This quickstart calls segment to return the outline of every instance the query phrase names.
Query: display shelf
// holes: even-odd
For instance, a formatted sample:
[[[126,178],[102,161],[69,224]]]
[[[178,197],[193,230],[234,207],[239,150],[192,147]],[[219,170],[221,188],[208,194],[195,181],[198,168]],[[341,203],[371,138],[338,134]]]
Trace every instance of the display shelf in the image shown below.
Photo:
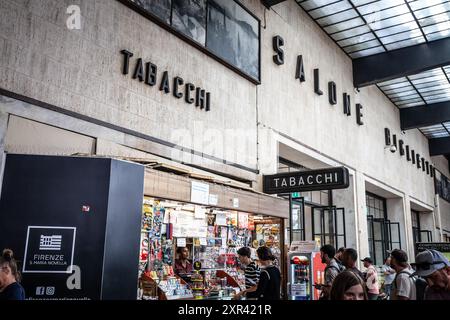
[[[160,281],[156,281],[147,274],[143,273],[141,281],[144,283],[147,283],[147,286],[157,288],[157,292],[158,300],[175,300],[180,299],[182,300],[191,299],[195,298],[193,294],[183,295],[167,295],[165,291],[159,286]],[[187,284],[183,279],[177,276],[173,277],[176,278],[181,284],[186,286]]]
[[[189,300],[193,299],[193,295],[174,295],[172,296],[168,296],[167,295],[166,300]]]

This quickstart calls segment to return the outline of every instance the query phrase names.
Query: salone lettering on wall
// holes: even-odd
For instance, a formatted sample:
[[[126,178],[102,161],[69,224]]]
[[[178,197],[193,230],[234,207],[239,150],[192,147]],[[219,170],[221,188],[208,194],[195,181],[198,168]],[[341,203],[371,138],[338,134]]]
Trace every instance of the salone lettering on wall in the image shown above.
[[[285,53],[283,49],[284,43],[284,39],[278,35],[273,38],[273,49],[275,53],[273,60],[276,65],[280,66],[285,63]],[[302,83],[306,81],[305,69],[303,56],[298,54],[297,59],[295,77],[297,79]],[[328,100],[331,105],[337,105],[337,84],[333,81],[328,82]],[[343,93],[343,113],[347,116],[351,116],[351,101],[349,93]],[[320,88],[320,72],[318,68],[314,70],[314,91],[317,95],[322,96],[323,92]],[[356,103],[356,123],[359,125],[363,125],[364,123],[362,119],[364,114],[362,113],[363,107],[360,103]]]

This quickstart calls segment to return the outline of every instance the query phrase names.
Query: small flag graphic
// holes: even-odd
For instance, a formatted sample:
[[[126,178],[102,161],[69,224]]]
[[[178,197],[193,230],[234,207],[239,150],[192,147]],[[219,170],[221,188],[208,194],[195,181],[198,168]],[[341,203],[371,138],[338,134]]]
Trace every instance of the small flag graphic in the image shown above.
[[[61,250],[62,237],[61,235],[57,235],[47,236],[41,235],[40,238],[40,244],[39,249],[42,250],[53,250],[57,251]]]

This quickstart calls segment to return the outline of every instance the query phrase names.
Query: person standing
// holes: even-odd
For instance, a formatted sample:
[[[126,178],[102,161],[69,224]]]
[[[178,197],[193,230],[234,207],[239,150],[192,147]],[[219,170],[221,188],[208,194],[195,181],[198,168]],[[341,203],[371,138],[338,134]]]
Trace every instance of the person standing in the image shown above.
[[[345,268],[342,261],[343,259],[343,254],[346,248],[342,247],[338,249],[334,257],[335,260],[340,268],[340,271],[344,271]]]
[[[4,249],[0,258],[0,300],[25,300],[25,293],[24,288],[20,284],[20,276],[16,260],[14,258],[13,251],[9,249]]]
[[[367,294],[363,280],[355,272],[347,270],[340,273],[335,279],[332,286],[330,293],[330,300],[368,300]]]
[[[261,268],[260,278],[255,292],[255,296],[260,300],[280,300],[280,296],[281,274],[278,268],[272,264],[276,258],[271,252],[270,248],[263,246],[257,249],[257,254]]]
[[[426,250],[419,253],[416,257],[416,261],[412,265],[416,270],[415,274],[425,279],[428,285],[425,289],[424,300],[450,300],[450,265],[449,261],[441,252],[434,250]]]
[[[364,266],[367,270],[365,281],[368,292],[368,299],[371,300],[378,300],[379,294],[378,272],[373,264],[373,260],[369,257],[367,257],[360,261],[364,262]]]
[[[345,249],[342,257],[344,267],[348,270],[355,273],[357,275],[363,280],[364,276],[362,272],[356,267],[357,259],[358,261],[358,256],[356,250],[352,248],[349,248]]]
[[[254,298],[254,292],[256,291],[260,276],[261,271],[259,267],[256,262],[251,259],[251,249],[247,247],[241,247],[237,252],[239,260],[244,267],[245,265],[245,283],[246,289],[241,292],[234,297],[237,299],[244,295],[248,298]]]
[[[416,300],[416,288],[414,280],[412,276],[414,271],[410,267],[408,263],[408,257],[405,251],[398,249],[396,249],[390,252],[391,264],[392,267],[397,273],[392,284],[392,289],[391,300]]]
[[[384,276],[384,291],[386,295],[387,299],[390,299],[391,294],[392,284],[394,280],[396,272],[395,271],[391,266],[391,259],[389,256],[385,261],[385,263],[382,268],[382,269]]]
[[[178,247],[176,251],[178,255],[178,259],[175,260],[175,273],[179,275],[183,275],[192,273],[193,267],[191,261],[189,261],[189,249],[186,247]]]
[[[323,284],[316,284],[315,287],[321,291],[320,300],[328,300],[330,295],[332,284],[334,280],[341,271],[339,266],[335,259],[335,248],[330,245],[325,245],[320,248],[321,260],[322,263],[326,264],[326,267],[324,271],[324,280],[325,280]]]

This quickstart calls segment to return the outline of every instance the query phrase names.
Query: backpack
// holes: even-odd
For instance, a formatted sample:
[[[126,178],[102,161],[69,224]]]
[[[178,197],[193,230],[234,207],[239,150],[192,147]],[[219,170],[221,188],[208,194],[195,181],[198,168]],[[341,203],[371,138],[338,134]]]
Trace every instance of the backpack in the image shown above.
[[[338,263],[338,267],[334,266],[329,266],[325,267],[324,272],[325,274],[327,270],[332,269],[336,270],[338,274],[342,272],[343,270],[343,266]],[[324,293],[326,292],[323,290],[322,290],[320,295],[319,300],[329,300],[329,295]]]
[[[418,301],[424,300],[425,292],[428,285],[428,284],[425,279],[422,278],[416,275],[410,273],[406,271],[400,271],[396,276],[394,280],[394,283],[396,287],[397,285],[396,281],[398,275],[404,273],[409,275],[409,276],[413,281],[415,285],[416,291],[416,300],[420,300]]]

